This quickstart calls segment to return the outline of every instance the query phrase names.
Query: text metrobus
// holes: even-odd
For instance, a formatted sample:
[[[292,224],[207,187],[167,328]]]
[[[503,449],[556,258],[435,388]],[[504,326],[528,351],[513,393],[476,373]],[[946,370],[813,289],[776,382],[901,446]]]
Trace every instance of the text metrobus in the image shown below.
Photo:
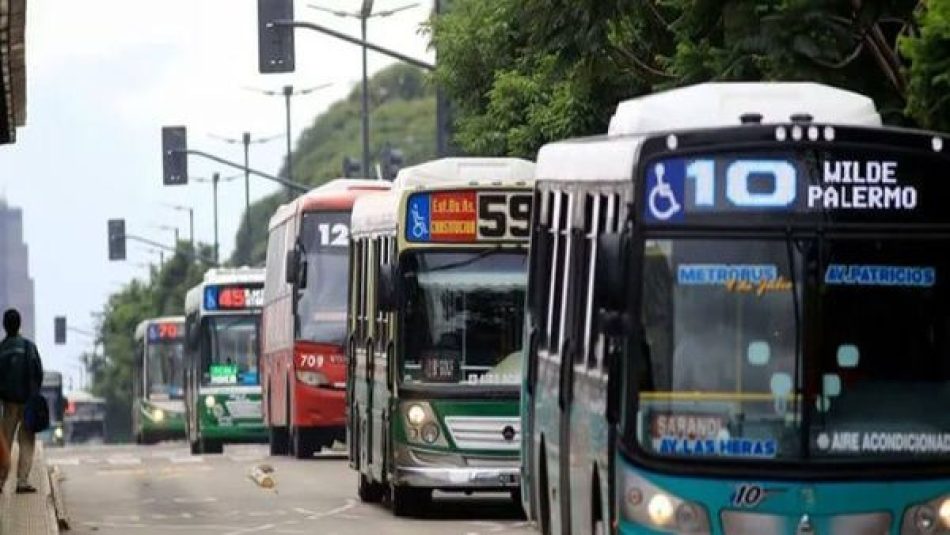
[[[376,501],[389,492],[395,515],[403,516],[426,506],[434,489],[456,491],[507,490],[517,495],[520,458],[518,404],[529,220],[531,209],[530,181],[534,164],[517,159],[453,158],[430,162],[402,170],[391,193],[363,196],[354,206],[352,224],[348,359],[348,435],[351,465],[359,471],[359,496],[365,501]]]
[[[948,211],[950,157],[943,135],[883,128],[869,98],[812,84],[710,84],[649,96],[622,104],[612,122],[613,136],[545,145],[538,156],[537,219],[533,229],[528,322],[530,332],[524,398],[526,503],[545,533],[646,533],[769,534],[874,532],[901,535],[946,532],[950,527],[950,397],[948,248],[950,235]]]

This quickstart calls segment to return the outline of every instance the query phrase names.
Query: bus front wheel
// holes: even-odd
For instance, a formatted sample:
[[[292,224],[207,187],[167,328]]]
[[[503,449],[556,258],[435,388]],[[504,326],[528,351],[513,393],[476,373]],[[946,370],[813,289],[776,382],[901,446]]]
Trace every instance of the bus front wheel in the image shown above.
[[[391,486],[391,502],[393,514],[398,517],[404,517],[412,515],[419,511],[423,510],[432,497],[432,493],[431,489],[397,486]]]
[[[219,454],[223,453],[223,446],[222,442],[205,439],[200,439],[200,452],[204,454]]]
[[[315,452],[314,441],[314,433],[304,429],[293,428],[291,432],[291,450],[296,459],[308,459],[312,458]]]
[[[289,453],[289,435],[286,427],[269,427],[269,451],[271,456],[286,455]]]
[[[381,501],[383,497],[383,492],[384,488],[379,483],[371,482],[362,472],[359,476],[358,491],[358,495],[361,501],[365,503],[377,503]]]

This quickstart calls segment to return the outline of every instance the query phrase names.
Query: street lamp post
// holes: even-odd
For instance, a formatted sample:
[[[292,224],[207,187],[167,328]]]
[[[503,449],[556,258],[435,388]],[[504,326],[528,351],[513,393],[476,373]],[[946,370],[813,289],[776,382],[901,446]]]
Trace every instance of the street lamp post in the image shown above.
[[[318,85],[302,89],[296,89],[291,85],[286,85],[279,91],[257,89],[255,88],[245,88],[267,96],[283,96],[285,105],[286,139],[286,150],[287,170],[286,177],[288,181],[293,181],[293,162],[292,143],[291,120],[291,103],[292,97],[306,95],[333,85],[331,82]],[[288,188],[288,196],[292,195],[292,191]]]
[[[373,0],[363,0],[362,6],[359,13],[353,13],[344,11],[328,9],[318,5],[308,4],[310,8],[330,13],[340,17],[356,18],[360,20],[362,45],[362,87],[361,91],[362,147],[362,172],[364,177],[369,177],[370,153],[369,128],[369,101],[368,96],[369,90],[367,57],[368,49],[365,44],[367,40],[367,22],[370,17],[388,17],[402,11],[417,7],[418,3],[407,4],[399,7],[373,13]]]
[[[219,182],[229,182],[244,175],[239,174],[221,178],[220,173],[215,172],[210,179],[202,177],[191,177],[191,179],[197,182],[208,183],[212,183],[213,203],[213,220],[214,242],[214,262],[216,266],[220,265],[219,244],[219,224],[218,209],[219,205],[218,192]]]
[[[193,249],[195,245],[194,220],[194,209],[191,207],[180,205],[172,204],[168,204],[167,206],[177,211],[182,212],[187,211],[189,215],[189,241]]]

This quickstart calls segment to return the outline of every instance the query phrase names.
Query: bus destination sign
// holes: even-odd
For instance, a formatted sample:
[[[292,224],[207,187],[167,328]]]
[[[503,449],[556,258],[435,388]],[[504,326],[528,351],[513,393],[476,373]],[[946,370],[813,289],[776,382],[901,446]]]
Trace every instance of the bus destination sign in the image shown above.
[[[211,285],[204,288],[204,309],[211,311],[232,311],[259,308],[263,306],[263,288],[259,286],[239,286],[231,285],[225,286]]]
[[[791,218],[807,221],[819,217],[832,221],[863,222],[950,222],[938,203],[950,193],[945,180],[934,180],[940,176],[940,161],[927,154],[900,153],[890,154],[867,150],[802,150],[794,152],[763,151],[759,152],[702,154],[653,160],[646,166],[641,213],[646,223],[669,224],[723,222],[722,216],[729,216],[728,222],[743,221],[750,222],[787,221]],[[745,220],[736,218],[740,213],[747,216]]]
[[[414,194],[408,199],[406,217],[406,239],[411,242],[462,243],[485,241],[521,240],[528,239],[532,194],[521,191],[491,191],[457,190]]]
[[[170,341],[174,341],[183,338],[184,333],[183,324],[172,322],[162,322],[160,323],[153,323],[149,325],[147,333],[149,342]]]

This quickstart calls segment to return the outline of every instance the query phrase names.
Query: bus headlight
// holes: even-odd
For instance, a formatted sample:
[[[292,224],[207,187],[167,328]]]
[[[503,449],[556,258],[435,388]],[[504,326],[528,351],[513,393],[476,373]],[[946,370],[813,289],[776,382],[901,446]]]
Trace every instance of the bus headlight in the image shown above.
[[[165,418],[165,414],[163,410],[161,409],[155,409],[152,414],[153,418],[154,421],[158,422],[162,422]]]
[[[933,535],[950,533],[950,496],[943,496],[931,501],[911,506],[905,511],[901,531],[901,535]]]
[[[414,404],[408,407],[407,414],[407,418],[410,424],[414,426],[422,426],[426,419],[426,412],[419,404]]]
[[[438,440],[440,433],[437,425],[430,422],[423,427],[421,434],[422,438],[426,443],[430,444],[434,444]]]
[[[64,435],[63,429],[60,427],[56,427],[53,433],[54,433],[55,438],[60,439],[62,439]]]
[[[210,395],[206,396],[206,397],[204,401],[205,405],[208,409],[212,409],[216,404],[216,400],[214,396]]]
[[[701,534],[710,533],[710,525],[707,511],[700,505],[680,498],[658,487],[637,474],[627,470],[624,474],[624,501],[621,506],[624,519],[661,532],[683,534]]]
[[[310,386],[317,387],[329,385],[329,379],[322,373],[313,371],[297,370],[296,375],[297,380]]]

